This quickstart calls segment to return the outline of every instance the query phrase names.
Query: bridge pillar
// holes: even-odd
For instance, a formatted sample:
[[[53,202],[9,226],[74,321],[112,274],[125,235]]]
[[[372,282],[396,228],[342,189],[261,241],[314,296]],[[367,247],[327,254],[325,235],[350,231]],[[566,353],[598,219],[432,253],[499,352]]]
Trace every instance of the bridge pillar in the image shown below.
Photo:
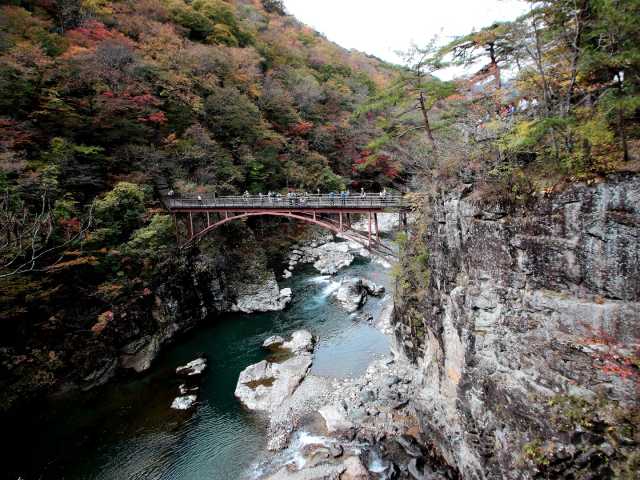
[[[193,238],[194,233],[193,224],[193,219],[192,212],[189,212],[189,235],[190,239]]]
[[[377,213],[374,213],[375,231],[375,235],[376,243],[379,244],[380,242],[380,238],[378,222]]]
[[[368,213],[368,244],[369,248],[371,248],[371,244],[372,222],[372,213],[370,210]]]
[[[210,220],[210,214],[207,210],[206,217],[207,215],[207,228],[211,225]]]
[[[177,220],[175,213],[172,215],[173,219],[174,227],[176,234],[176,240],[178,248],[180,248],[180,235]]]
[[[343,230],[343,216],[341,211],[339,214],[339,229],[341,233]]]

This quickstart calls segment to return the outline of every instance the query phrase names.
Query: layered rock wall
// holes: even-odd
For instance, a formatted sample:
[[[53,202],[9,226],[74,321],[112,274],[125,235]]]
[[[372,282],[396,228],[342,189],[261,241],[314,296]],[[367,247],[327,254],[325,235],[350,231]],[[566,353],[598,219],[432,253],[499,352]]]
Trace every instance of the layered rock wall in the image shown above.
[[[638,432],[624,415],[633,415],[638,397],[638,351],[640,336],[640,177],[621,174],[593,184],[575,184],[558,193],[537,197],[524,207],[487,206],[475,201],[471,185],[428,201],[424,206],[427,220],[408,244],[403,277],[399,281],[394,322],[398,344],[415,365],[422,388],[414,403],[420,414],[423,430],[466,478],[556,478],[590,472],[603,478],[617,468],[634,470],[632,456],[637,455]],[[412,283],[410,261],[424,261],[422,291]]]

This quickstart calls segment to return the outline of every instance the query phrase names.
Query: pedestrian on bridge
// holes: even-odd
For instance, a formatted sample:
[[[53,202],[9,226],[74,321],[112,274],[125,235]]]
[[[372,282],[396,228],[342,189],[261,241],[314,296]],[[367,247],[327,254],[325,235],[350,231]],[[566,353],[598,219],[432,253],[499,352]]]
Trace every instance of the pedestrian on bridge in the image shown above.
[[[360,195],[362,199],[366,198],[366,194],[364,188],[361,188],[361,190]]]
[[[333,191],[329,193],[330,201],[331,205],[334,205],[335,201],[335,199],[336,193]]]

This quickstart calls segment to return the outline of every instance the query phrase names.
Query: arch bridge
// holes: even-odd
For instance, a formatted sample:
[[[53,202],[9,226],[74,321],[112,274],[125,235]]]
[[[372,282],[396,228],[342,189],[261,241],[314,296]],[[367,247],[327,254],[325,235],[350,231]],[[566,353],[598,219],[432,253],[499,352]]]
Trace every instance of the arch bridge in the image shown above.
[[[406,227],[408,206],[401,195],[382,195],[376,194],[343,196],[339,195],[324,194],[297,196],[221,196],[198,194],[173,194],[165,191],[160,193],[164,204],[173,217],[176,228],[178,245],[183,248],[191,246],[209,232],[229,222],[251,217],[264,216],[284,217],[320,226],[337,234],[346,239],[357,242],[369,249],[384,255],[394,255],[393,250],[380,241],[378,222],[378,213],[394,212],[399,215],[400,224]],[[368,232],[356,231],[352,226],[352,216],[356,214],[365,215],[368,219]]]

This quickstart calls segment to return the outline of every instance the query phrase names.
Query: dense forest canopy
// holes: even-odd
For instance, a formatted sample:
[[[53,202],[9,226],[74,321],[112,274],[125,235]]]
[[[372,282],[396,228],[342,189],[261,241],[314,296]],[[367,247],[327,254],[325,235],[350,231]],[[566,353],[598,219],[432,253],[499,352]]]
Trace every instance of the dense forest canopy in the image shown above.
[[[1,1],[0,30],[0,179],[2,222],[7,226],[2,253],[2,275],[42,268],[54,256],[81,239],[87,245],[107,248],[127,240],[136,228],[142,227],[143,213],[132,207],[138,220],[122,225],[114,220],[118,215],[93,205],[94,200],[124,181],[129,187],[112,190],[113,204],[149,204],[153,176],[163,175],[180,190],[230,194],[287,190],[342,190],[354,180],[372,189],[394,181],[398,169],[359,171],[352,168],[377,128],[367,119],[354,120],[353,111],[392,78],[395,69],[361,53],[345,51],[286,14],[280,1],[156,0],[110,2],[98,0]]]
[[[512,22],[501,22],[456,38],[444,46],[435,41],[425,47],[417,46],[406,53],[407,68],[387,87],[380,90],[359,111],[378,115],[380,127],[386,132],[369,145],[379,154],[402,159],[403,167],[425,178],[430,188],[473,181],[485,197],[524,201],[533,194],[568,180],[585,179],[617,170],[637,170],[640,102],[640,2],[634,0],[530,1],[529,13]],[[452,64],[481,69],[452,83],[439,81],[433,74]]]
[[[472,183],[479,198],[522,204],[534,195],[574,180],[590,179],[613,171],[638,169],[640,83],[640,0],[529,0],[530,13],[512,22],[498,23],[464,35],[444,45],[437,41],[407,51],[405,67],[392,66],[359,52],[346,51],[288,15],[279,0],[0,0],[0,320],[1,334],[26,331],[31,326],[59,320],[56,309],[77,296],[101,305],[102,317],[85,320],[85,325],[101,325],[111,306],[148,293],[163,263],[175,257],[174,225],[160,209],[153,191],[154,177],[165,177],[177,191],[225,194],[354,189],[374,191],[385,188],[436,190]],[[483,68],[462,79],[442,81],[435,75],[447,65]],[[52,365],[44,356],[41,382],[46,385]]]

